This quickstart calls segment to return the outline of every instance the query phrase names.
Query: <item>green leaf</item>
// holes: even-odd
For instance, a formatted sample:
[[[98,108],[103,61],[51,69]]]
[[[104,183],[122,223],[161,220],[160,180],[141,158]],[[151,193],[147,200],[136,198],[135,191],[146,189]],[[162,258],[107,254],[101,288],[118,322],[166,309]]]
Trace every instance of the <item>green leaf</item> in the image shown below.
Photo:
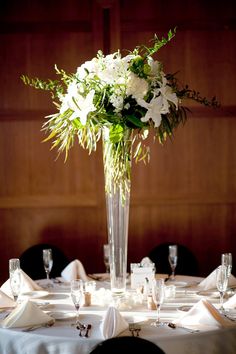
[[[127,115],[126,117],[127,121],[132,123],[135,127],[139,128],[143,128],[145,124],[138,118],[134,115]]]
[[[120,142],[121,141],[123,137],[124,131],[123,127],[121,125],[117,124],[118,125],[111,126],[109,134],[110,141],[115,144],[116,143]]]

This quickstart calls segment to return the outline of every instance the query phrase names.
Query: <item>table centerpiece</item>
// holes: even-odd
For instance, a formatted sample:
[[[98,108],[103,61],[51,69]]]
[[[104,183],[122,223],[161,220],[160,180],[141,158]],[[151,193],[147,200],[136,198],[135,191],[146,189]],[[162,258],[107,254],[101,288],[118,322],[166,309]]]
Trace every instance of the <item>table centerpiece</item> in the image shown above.
[[[151,47],[143,45],[137,47],[132,51],[123,56],[119,50],[114,54],[105,55],[99,50],[97,56],[78,67],[75,73],[69,74],[55,66],[56,73],[60,76],[59,80],[43,80],[22,75],[21,78],[24,83],[38,89],[50,91],[54,103],[58,111],[57,113],[47,116],[42,128],[48,135],[45,141],[52,140],[52,148],[58,148],[59,153],[64,151],[66,160],[70,149],[77,140],[80,145],[90,153],[96,150],[97,144],[101,138],[103,144],[103,154],[105,181],[105,189],[107,212],[108,238],[110,246],[110,259],[111,289],[114,294],[123,294],[126,288],[127,251],[129,209],[131,178],[131,160],[149,162],[149,146],[144,143],[152,131],[155,138],[162,144],[169,138],[173,136],[173,130],[186,121],[188,109],[182,104],[185,99],[192,100],[204,105],[216,107],[218,103],[215,97],[209,100],[187,86],[180,86],[175,74],[164,74],[162,62],[154,60],[153,56],[176,35],[176,29],[168,31],[167,38],[154,36]]]

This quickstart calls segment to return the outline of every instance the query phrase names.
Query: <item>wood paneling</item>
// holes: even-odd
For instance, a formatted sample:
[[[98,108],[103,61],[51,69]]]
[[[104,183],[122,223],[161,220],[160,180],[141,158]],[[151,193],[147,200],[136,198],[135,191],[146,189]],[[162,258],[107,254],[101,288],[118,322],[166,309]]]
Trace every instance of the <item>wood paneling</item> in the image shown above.
[[[27,247],[39,242],[50,242],[60,246],[71,259],[80,258],[89,272],[104,270],[102,259],[102,244],[107,241],[102,154],[100,143],[96,153],[89,154],[76,145],[70,152],[68,161],[64,164],[64,156],[57,158],[57,151],[50,151],[50,143],[42,143],[45,134],[41,131],[44,116],[56,111],[48,94],[24,86],[19,78],[22,73],[45,78],[55,76],[54,64],[73,73],[81,63],[92,58],[98,49],[110,48],[112,52],[119,48],[132,49],[141,43],[147,44],[156,32],[161,37],[171,28],[178,27],[176,36],[170,44],[159,52],[156,58],[164,63],[164,72],[177,72],[181,81],[197,89],[205,96],[217,96],[222,106],[218,111],[190,105],[193,112],[185,125],[176,131],[173,140],[161,146],[150,138],[151,150],[151,161],[147,166],[133,164],[128,261],[137,262],[159,243],[166,241],[180,242],[188,246],[196,255],[200,265],[200,275],[208,274],[220,261],[220,254],[224,251],[231,251],[236,259],[236,155],[235,151],[236,127],[235,77],[236,73],[235,1],[216,2],[196,1],[167,2],[150,0],[144,2],[117,0],[68,0],[65,7],[65,1],[3,1],[0,5],[0,77],[1,81],[0,114],[0,225],[1,248],[0,255],[0,280],[6,279],[8,271],[8,258],[19,256]],[[109,24],[103,21],[109,17]]]

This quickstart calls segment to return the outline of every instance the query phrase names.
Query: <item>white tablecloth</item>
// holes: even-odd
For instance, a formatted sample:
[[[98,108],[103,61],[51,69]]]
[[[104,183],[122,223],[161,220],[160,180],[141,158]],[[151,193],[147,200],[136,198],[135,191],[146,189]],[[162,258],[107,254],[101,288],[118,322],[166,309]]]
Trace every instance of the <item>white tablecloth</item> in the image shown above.
[[[103,340],[100,329],[101,320],[108,306],[94,305],[91,306],[81,308],[80,315],[81,322],[92,324],[91,334],[89,338],[83,338],[79,336],[79,332],[75,327],[71,326],[75,319],[73,318],[66,318],[62,320],[56,320],[54,326],[49,328],[40,328],[31,332],[23,332],[19,329],[0,329],[0,354],[88,354],[96,344]],[[164,327],[156,328],[150,325],[156,317],[156,310],[147,310],[146,303],[133,305],[132,308],[121,309],[121,313],[127,320],[134,319],[141,321],[141,329],[140,336],[154,342],[163,349],[166,354],[190,354],[188,353],[200,354],[204,353],[211,354],[236,354],[236,328],[215,330],[193,333],[189,333],[183,329],[172,329],[166,326]],[[49,312],[67,311],[70,313],[74,311],[74,306],[71,301],[69,289],[62,284],[55,285],[46,297],[31,299],[38,303],[49,302],[50,304],[43,309]],[[179,317],[181,313],[179,310],[181,305],[192,305],[202,298],[200,295],[196,295],[187,288],[179,288],[176,295],[175,299],[166,300],[161,309],[161,319],[171,321]],[[194,282],[200,279],[179,276],[178,280],[189,282]],[[109,287],[108,283],[97,282],[97,287]],[[212,297],[208,299],[214,304],[218,303],[220,299]],[[120,335],[131,335],[128,329]]]

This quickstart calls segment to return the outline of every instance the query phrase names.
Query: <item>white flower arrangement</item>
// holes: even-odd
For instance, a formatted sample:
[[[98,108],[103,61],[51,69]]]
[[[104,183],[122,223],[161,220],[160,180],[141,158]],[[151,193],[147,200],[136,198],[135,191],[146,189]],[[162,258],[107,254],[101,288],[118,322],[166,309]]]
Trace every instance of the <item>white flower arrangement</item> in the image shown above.
[[[54,102],[58,109],[57,113],[46,117],[48,121],[42,126],[49,134],[46,140],[53,139],[52,147],[58,147],[59,153],[65,150],[67,159],[69,149],[73,146],[76,136],[81,146],[91,151],[96,150],[97,143],[105,126],[109,131],[110,141],[113,145],[114,155],[121,149],[122,142],[128,130],[128,135],[134,148],[132,153],[136,161],[149,159],[149,148],[144,143],[151,129],[162,144],[167,137],[171,137],[174,130],[180,123],[184,123],[187,117],[186,110],[182,105],[183,99],[191,99],[205,105],[214,106],[219,105],[214,96],[210,101],[200,96],[198,92],[191,90],[187,86],[179,88],[176,77],[171,74],[166,75],[163,70],[163,65],[158,61],[153,59],[154,54],[174,37],[175,31],[170,30],[167,38],[160,39],[155,35],[151,49],[145,46],[137,47],[125,56],[121,55],[120,51],[105,56],[100,50],[95,58],[81,65],[74,74],[68,74],[55,66],[56,72],[62,78],[58,80],[51,80],[43,81],[37,78],[31,79],[27,76],[21,75],[24,83],[39,89],[51,91]],[[113,171],[117,181],[123,176],[120,171],[118,158]]]

